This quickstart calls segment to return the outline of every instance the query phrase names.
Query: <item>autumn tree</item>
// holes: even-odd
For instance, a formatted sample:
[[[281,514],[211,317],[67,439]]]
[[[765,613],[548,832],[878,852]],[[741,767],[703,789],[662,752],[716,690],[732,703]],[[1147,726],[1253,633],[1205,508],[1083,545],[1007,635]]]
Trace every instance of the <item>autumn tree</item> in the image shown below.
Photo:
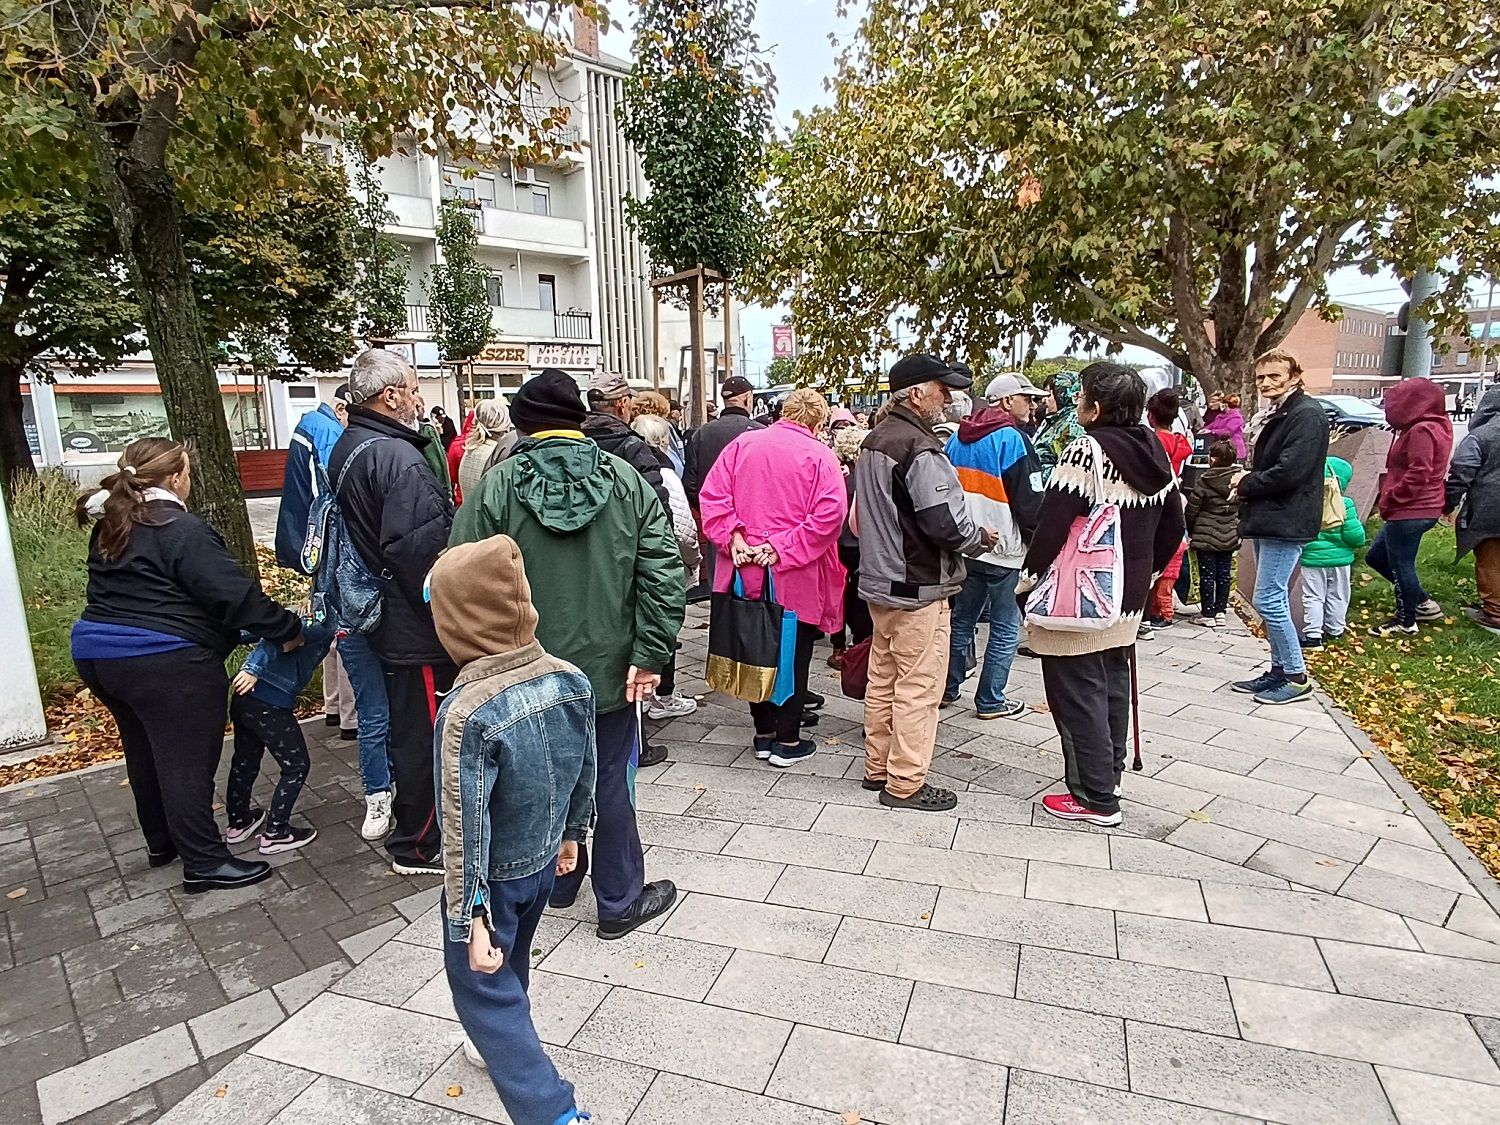
[[[389,204],[389,197],[380,180],[376,160],[370,153],[370,139],[364,126],[352,125],[345,130],[345,152],[354,163],[355,217],[355,274],[354,299],[358,314],[358,331],[368,340],[387,340],[395,338],[406,328],[406,294],[410,252],[403,244],[384,232],[398,220]]]
[[[753,30],[755,0],[643,0],[635,32],[635,63],[625,92],[624,119],[627,138],[640,154],[649,193],[627,199],[627,216],[649,251],[654,277],[660,278],[703,267],[732,282],[758,253],[762,213],[755,199],[763,180],[765,148],[773,104],[773,80]],[[705,388],[701,362],[702,322],[696,312],[690,319],[693,361],[692,422],[701,425]],[[689,287],[685,304],[695,310],[712,296]]]
[[[1309,306],[1337,318],[1325,287],[1331,270],[1438,267],[1444,284],[1429,310],[1442,328],[1463,327],[1469,281],[1500,266],[1495,230],[1500,48],[1488,10],[1450,0],[1403,5],[1333,0],[1202,0],[1198,3],[1030,0],[875,0],[839,62],[830,105],[806,115],[772,157],[770,235],[757,280],[762,299],[789,298],[804,346],[803,362],[831,376],[856,375],[894,344],[899,319],[910,321],[925,345],[978,359],[1003,340],[1070,325],[1078,343],[1140,346],[1189,371],[1207,388],[1251,392],[1254,356],[1281,342]]]
[[[97,187],[109,209],[144,322],[174,437],[194,437],[196,450],[194,505],[222,532],[239,558],[253,564],[252,541],[215,374],[213,347],[205,328],[184,240],[183,211],[217,203],[245,203],[286,182],[285,160],[321,122],[359,119],[377,155],[401,142],[464,156],[483,142],[539,160],[551,151],[540,139],[566,119],[565,109],[537,120],[523,111],[521,91],[529,66],[553,63],[564,46],[555,26],[556,10],[494,0],[189,0],[76,0],[67,4],[0,0],[0,43],[13,91],[0,124],[8,152],[33,135],[78,140],[87,146]],[[44,168],[24,180],[0,170],[5,206],[48,197],[62,170]],[[577,4],[587,19],[603,16],[594,0]]]
[[[488,296],[488,269],[476,258],[477,237],[473,211],[462,199],[450,198],[444,200],[440,209],[436,238],[442,260],[431,269],[426,284],[431,304],[433,337],[443,361],[459,363],[473,359],[488,344],[494,333],[492,311]]]

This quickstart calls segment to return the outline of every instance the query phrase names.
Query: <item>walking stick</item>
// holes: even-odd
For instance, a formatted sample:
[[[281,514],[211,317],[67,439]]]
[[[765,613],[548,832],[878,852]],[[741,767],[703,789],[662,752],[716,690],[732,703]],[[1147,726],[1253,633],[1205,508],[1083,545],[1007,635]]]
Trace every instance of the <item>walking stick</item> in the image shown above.
[[[1129,660],[1131,680],[1132,706],[1132,730],[1134,745],[1134,756],[1131,770],[1138,772],[1143,770],[1140,741],[1139,726],[1138,681],[1136,657],[1136,646],[1132,644],[1129,650]]]

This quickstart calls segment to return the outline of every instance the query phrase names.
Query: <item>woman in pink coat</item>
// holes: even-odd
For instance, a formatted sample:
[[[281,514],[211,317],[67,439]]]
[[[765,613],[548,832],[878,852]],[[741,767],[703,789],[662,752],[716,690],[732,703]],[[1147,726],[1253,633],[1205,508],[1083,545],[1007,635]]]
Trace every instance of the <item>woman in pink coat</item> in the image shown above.
[[[837,545],[847,511],[845,484],[837,458],[816,436],[829,416],[829,407],[823,395],[804,387],[788,395],[777,424],[740,435],[725,450],[706,477],[699,496],[703,532],[741,571],[747,597],[760,597],[766,566],[773,576],[776,601],[798,616],[794,692],[785,704],[751,703],[755,727],[756,757],[783,768],[810,757],[817,750],[814,741],[801,738],[800,727],[813,647],[819,634],[842,629],[845,571],[838,558]],[[729,590],[734,570],[720,566],[715,573],[715,591]]]
[[[1217,392],[1210,398],[1203,431],[1230,441],[1235,450],[1237,460],[1241,462],[1245,460],[1247,450],[1244,431],[1245,424],[1241,408],[1241,400],[1239,395],[1220,396]]]

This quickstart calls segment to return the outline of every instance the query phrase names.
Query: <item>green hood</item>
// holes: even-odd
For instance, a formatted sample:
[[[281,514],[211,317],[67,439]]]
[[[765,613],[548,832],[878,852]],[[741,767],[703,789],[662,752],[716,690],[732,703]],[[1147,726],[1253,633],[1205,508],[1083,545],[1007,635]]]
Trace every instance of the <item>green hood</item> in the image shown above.
[[[514,485],[516,498],[550,531],[560,534],[572,534],[592,524],[616,487],[616,467],[592,441],[550,437],[518,456],[518,465]]]
[[[1326,460],[1325,473],[1331,471],[1336,478],[1342,492],[1347,492],[1349,486],[1352,479],[1352,467],[1346,460],[1336,457],[1328,457]]]

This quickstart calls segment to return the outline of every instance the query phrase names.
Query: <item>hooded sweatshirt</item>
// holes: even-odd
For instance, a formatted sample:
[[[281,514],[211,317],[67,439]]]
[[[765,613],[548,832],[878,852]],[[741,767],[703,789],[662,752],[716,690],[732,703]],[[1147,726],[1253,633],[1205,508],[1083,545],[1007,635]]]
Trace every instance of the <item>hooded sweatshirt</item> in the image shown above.
[[[537,637],[548,652],[581,668],[591,680],[600,714],[625,707],[624,681],[630,665],[654,673],[662,670],[673,653],[685,608],[685,579],[680,550],[665,510],[639,471],[581,436],[545,437],[486,472],[456,517],[449,545],[473,542],[501,533],[513,537],[529,563],[533,599],[538,616]]]
[[[1184,529],[1183,508],[1176,495],[1176,480],[1161,444],[1146,426],[1097,426],[1067,447],[1043,494],[1038,524],[1024,562],[1022,588],[1029,591],[1075,533],[1074,523],[1100,501],[1116,503],[1121,512],[1124,584],[1120,603],[1121,619],[1116,625],[1094,632],[1070,632],[1037,628],[1029,629],[1029,644],[1042,656],[1072,656],[1133,645],[1153,580],[1172,561],[1182,543]],[[1095,466],[1094,444],[1096,440],[1106,459],[1102,466]],[[1102,496],[1097,484],[1102,474]]]
[[[995,530],[999,537],[993,550],[973,557],[976,562],[1017,570],[1024,560],[1026,545],[1034,531],[1041,502],[1042,478],[1041,463],[1029,438],[1019,429],[1013,414],[995,407],[987,407],[957,425],[957,433],[947,441],[946,451],[964,489],[966,506],[976,525]]]
[[[1322,530],[1317,538],[1303,548],[1301,564],[1304,568],[1327,569],[1353,566],[1355,550],[1366,543],[1366,533],[1363,523],[1359,520],[1354,501],[1345,495],[1342,500],[1345,517],[1341,525],[1335,528]],[[1342,492],[1346,492],[1352,479],[1352,466],[1343,458],[1327,457],[1325,471],[1336,479]]]
[[[1454,451],[1446,483],[1445,510],[1458,510],[1456,526],[1459,558],[1468,553],[1481,541],[1500,537],[1500,387],[1492,387],[1483,397],[1469,424],[1469,431]]]
[[[1386,418],[1397,435],[1388,454],[1378,504],[1380,514],[1385,520],[1436,519],[1443,513],[1445,478],[1453,444],[1452,424],[1446,412],[1444,391],[1430,379],[1414,378],[1397,383],[1388,390],[1385,397]]]

